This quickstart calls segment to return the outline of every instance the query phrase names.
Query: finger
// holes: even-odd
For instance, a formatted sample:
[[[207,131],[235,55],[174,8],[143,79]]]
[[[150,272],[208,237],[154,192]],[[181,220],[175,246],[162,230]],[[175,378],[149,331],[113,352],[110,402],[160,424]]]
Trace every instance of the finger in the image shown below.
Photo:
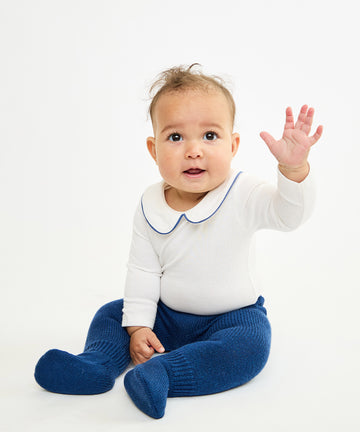
[[[144,363],[148,361],[151,357],[147,357],[142,355],[139,353],[138,353],[132,357],[133,362],[135,365]]]
[[[274,147],[275,146],[277,142],[274,137],[267,132],[261,132],[260,135],[260,137],[264,140],[266,144],[270,149]]]
[[[297,121],[295,125],[295,128],[301,128],[306,118],[307,110],[308,110],[308,106],[307,105],[303,105],[301,108]]]
[[[307,136],[310,132],[314,116],[314,112],[315,112],[314,108],[309,108],[309,109],[305,118],[304,121],[303,125],[301,126],[301,130],[307,134]]]
[[[144,344],[144,345],[133,350],[131,354],[131,357],[136,359],[139,362],[144,362],[148,360],[152,357],[154,353],[154,349],[146,344]]]
[[[294,119],[292,109],[291,107],[287,107],[286,110],[286,118],[285,125],[284,129],[293,129],[294,127]]]
[[[155,334],[156,333],[152,333],[148,338],[148,341],[153,349],[160,353],[164,352],[165,350],[163,346]]]
[[[317,129],[313,136],[311,138],[311,145],[313,145],[319,140],[322,135],[323,131],[323,127],[321,124]]]

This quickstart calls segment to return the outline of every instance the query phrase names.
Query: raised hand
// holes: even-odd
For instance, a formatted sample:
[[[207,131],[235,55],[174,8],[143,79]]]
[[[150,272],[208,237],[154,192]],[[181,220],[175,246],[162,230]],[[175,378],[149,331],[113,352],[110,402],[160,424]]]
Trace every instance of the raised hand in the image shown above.
[[[274,139],[269,133],[265,132],[260,133],[261,138],[265,141],[271,152],[279,162],[279,168],[285,171],[289,171],[293,170],[298,171],[308,168],[307,160],[310,149],[321,137],[323,130],[323,126],[318,126],[314,135],[309,136],[314,116],[314,109],[304,105],[300,111],[296,124],[295,125],[292,110],[289,106],[286,110],[286,120],[282,138],[279,140]]]

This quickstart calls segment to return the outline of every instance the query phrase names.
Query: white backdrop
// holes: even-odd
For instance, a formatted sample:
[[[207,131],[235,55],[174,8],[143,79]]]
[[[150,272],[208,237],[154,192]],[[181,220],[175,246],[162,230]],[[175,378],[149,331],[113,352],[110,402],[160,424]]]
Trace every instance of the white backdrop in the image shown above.
[[[1,298],[1,404],[5,413],[0,420],[3,430],[54,430],[86,428],[90,430],[158,430],[181,430],[192,425],[205,428],[245,427],[248,431],[264,429],[280,431],[356,431],[360,426],[357,410],[359,399],[359,240],[359,147],[356,125],[359,115],[358,13],[355,0],[263,0],[243,1],[185,0],[175,3],[163,0],[125,2],[120,0],[0,0],[0,272]],[[80,353],[92,315],[103,303],[122,297],[133,213],[143,188],[161,178],[146,151],[145,138],[153,132],[147,116],[147,91],[154,76],[167,67],[200,62],[207,73],[221,75],[231,84],[238,108],[236,127],[241,136],[241,145],[233,166],[275,182],[276,163],[258,134],[265,129],[277,137],[281,134],[286,106],[291,105],[296,113],[304,102],[316,108],[315,123],[325,125],[324,136],[312,151],[310,162],[318,183],[317,209],[309,222],[294,233],[261,232],[258,236],[258,265],[273,331],[273,347],[268,367],[249,385],[220,395],[170,400],[165,418],[154,422],[136,409],[126,396],[120,377],[113,392],[91,398],[55,395],[42,391],[32,379],[34,365],[45,350],[54,347]]]

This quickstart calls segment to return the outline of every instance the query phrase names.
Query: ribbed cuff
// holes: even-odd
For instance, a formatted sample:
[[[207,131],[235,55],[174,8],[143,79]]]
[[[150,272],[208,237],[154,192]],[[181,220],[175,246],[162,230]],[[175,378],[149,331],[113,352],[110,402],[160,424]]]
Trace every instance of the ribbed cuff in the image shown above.
[[[175,351],[159,357],[163,363],[167,371],[169,379],[169,390],[168,397],[192,396],[196,394],[196,384],[193,370],[190,363],[188,361],[183,355]]]
[[[107,355],[111,360],[111,364],[116,367],[120,374],[125,368],[126,368],[130,361],[130,357],[129,350],[127,350],[122,347],[113,344],[107,341],[96,341],[85,347],[85,352],[101,352]]]

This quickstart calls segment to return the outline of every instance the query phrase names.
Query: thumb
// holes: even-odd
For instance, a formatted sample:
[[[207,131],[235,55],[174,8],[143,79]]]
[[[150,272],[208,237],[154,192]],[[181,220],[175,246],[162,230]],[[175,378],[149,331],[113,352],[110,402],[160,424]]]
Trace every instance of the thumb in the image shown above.
[[[274,147],[275,146],[277,142],[273,137],[272,135],[271,135],[267,132],[262,132],[261,131],[260,136],[264,141],[266,144],[270,149]]]
[[[161,353],[165,351],[165,350],[161,343],[155,334],[155,333],[151,332],[153,333],[149,335],[148,340],[151,345],[157,352]]]

